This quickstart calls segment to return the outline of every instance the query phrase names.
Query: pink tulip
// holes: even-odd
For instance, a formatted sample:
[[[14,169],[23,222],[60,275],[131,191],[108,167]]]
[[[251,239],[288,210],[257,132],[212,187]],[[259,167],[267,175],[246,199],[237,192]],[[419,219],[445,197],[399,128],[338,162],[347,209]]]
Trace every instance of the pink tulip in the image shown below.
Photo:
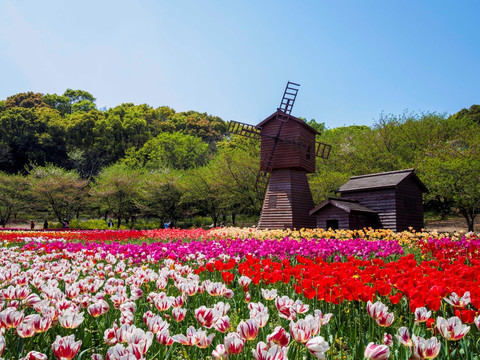
[[[364,352],[364,357],[368,360],[384,360],[389,358],[390,354],[390,349],[385,345],[377,345],[372,342],[367,345],[367,346]]]
[[[467,326],[462,323],[461,319],[455,316],[447,320],[442,317],[437,317],[437,328],[440,333],[445,339],[455,341],[462,339],[470,330],[470,326]]]
[[[480,330],[480,315],[474,318],[474,322],[478,330]]]
[[[173,344],[174,343],[174,339],[171,337],[168,329],[166,329],[159,332],[157,332],[156,337],[157,341],[161,344],[167,346],[169,346]]]
[[[276,297],[277,299],[277,290],[275,289],[270,290],[266,289],[261,289],[262,295],[262,297],[266,300],[274,300]]]
[[[324,360],[325,358],[325,354],[330,348],[329,344],[326,342],[322,336],[319,336],[312,338],[307,341],[306,346],[309,352],[317,358],[320,359]]]
[[[0,327],[9,328],[16,328],[22,322],[24,317],[24,313],[22,312],[16,311],[16,309],[12,307],[8,307],[0,313]]]
[[[22,338],[28,338],[33,336],[36,334],[35,330],[33,326],[30,322],[22,322],[16,329],[17,335]]]
[[[255,360],[287,360],[287,354],[288,348],[283,348],[278,346],[274,344],[269,347],[268,345],[263,342],[259,342],[256,347],[256,348],[252,350],[253,355]]]
[[[108,312],[109,308],[109,304],[104,300],[99,300],[99,301],[95,303],[88,306],[87,310],[89,314],[93,317],[98,317]]]
[[[309,321],[304,319],[299,319],[296,323],[292,321],[290,324],[290,332],[294,340],[300,343],[304,343],[308,341],[311,336],[311,327]]]
[[[53,352],[57,360],[70,360],[74,358],[78,352],[83,341],[80,340],[76,342],[75,341],[74,335],[67,336],[62,338],[58,334],[55,341],[52,345]]]
[[[0,356],[2,355],[5,349],[6,345],[5,338],[0,333]]]
[[[203,326],[207,328],[211,328],[215,322],[219,319],[220,315],[215,309],[205,307],[203,305],[196,309],[195,310],[195,316],[198,322]]]
[[[230,328],[230,320],[229,316],[222,316],[217,320],[213,326],[216,330],[222,333],[226,333]]]
[[[384,345],[391,346],[393,345],[393,336],[387,333],[384,333],[383,342]]]
[[[66,328],[73,329],[77,328],[84,320],[84,316],[83,313],[65,313],[58,317],[58,321],[62,327]]]
[[[272,343],[278,345],[282,347],[284,347],[288,345],[290,341],[290,333],[286,332],[284,328],[280,326],[278,326],[274,329],[273,333],[267,336],[267,341],[270,345]]]
[[[331,319],[333,315],[332,313],[322,314],[322,311],[320,310],[314,310],[314,316],[319,319],[321,325],[323,326],[328,324]]]
[[[367,312],[369,316],[373,319],[377,320],[378,318],[387,316],[388,311],[388,307],[384,304],[382,302],[378,301],[372,305],[371,301],[367,301]]]
[[[200,348],[205,348],[209,346],[212,342],[215,336],[213,333],[207,336],[206,331],[202,330],[198,330],[200,331],[197,331],[197,335],[198,341],[196,345]]]
[[[172,337],[175,341],[188,346],[192,346],[197,344],[199,340],[197,334],[197,330],[192,326],[190,326],[186,331],[186,336],[182,334],[175,335]]]
[[[186,311],[188,311],[184,308],[179,307],[175,307],[172,311],[172,315],[174,319],[178,322],[180,322],[184,320],[186,315]]]
[[[412,336],[413,350],[413,354],[415,359],[432,359],[438,356],[440,352],[441,348],[441,344],[435,336],[427,340],[423,339],[422,337],[418,337],[414,335]]]
[[[384,313],[382,313],[376,320],[377,324],[383,327],[387,327],[391,325],[393,323],[394,319],[394,313],[390,313],[386,312]]]
[[[254,340],[257,336],[260,328],[258,322],[254,319],[249,319],[245,321],[242,320],[238,325],[237,328],[237,333],[244,339],[248,341]]]
[[[101,354],[92,354],[91,359],[92,360],[103,360],[103,358]]]
[[[225,348],[228,354],[240,354],[243,349],[245,341],[238,333],[228,333],[226,337],[224,338],[224,342]]]
[[[154,334],[155,334],[164,330],[168,329],[170,325],[168,322],[162,320],[161,316],[156,315],[155,317],[147,319],[147,324],[146,324],[149,330],[150,331]]]
[[[23,360],[47,360],[47,355],[44,354],[36,351],[31,351],[24,357],[20,359]]]
[[[216,360],[224,360],[228,359],[228,353],[227,353],[224,345],[223,344],[219,344],[212,352],[212,357]]]
[[[276,298],[275,303],[276,307],[279,312],[279,316],[286,319],[291,320],[295,320],[296,318],[295,302],[292,300],[287,296],[284,296],[280,298],[278,297]]]
[[[470,291],[466,291],[462,297],[459,297],[454,291],[449,298],[443,298],[446,302],[455,307],[463,308],[471,302]]]
[[[428,310],[424,307],[418,307],[420,308],[416,308],[414,313],[415,317],[415,322],[419,323],[426,322],[431,316],[431,311],[426,311]]]

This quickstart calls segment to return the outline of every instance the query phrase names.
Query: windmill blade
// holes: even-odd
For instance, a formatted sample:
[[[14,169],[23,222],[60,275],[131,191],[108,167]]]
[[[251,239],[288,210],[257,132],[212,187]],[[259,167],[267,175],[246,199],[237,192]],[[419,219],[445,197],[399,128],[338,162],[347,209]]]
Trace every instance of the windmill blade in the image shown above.
[[[278,109],[282,111],[286,114],[290,115],[298,92],[298,87],[301,85],[288,81],[282,99],[280,106]]]
[[[234,134],[243,136],[254,139],[259,139],[260,137],[260,129],[253,125],[243,123],[234,121],[233,120],[229,122],[228,131],[230,134]]]
[[[324,159],[328,159],[331,151],[331,145],[325,144],[326,143],[317,142],[316,145],[316,150],[315,155]]]
[[[256,180],[254,186],[254,191],[256,192],[259,197],[263,198],[267,190],[268,185],[270,177],[270,173],[261,170],[257,173]]]

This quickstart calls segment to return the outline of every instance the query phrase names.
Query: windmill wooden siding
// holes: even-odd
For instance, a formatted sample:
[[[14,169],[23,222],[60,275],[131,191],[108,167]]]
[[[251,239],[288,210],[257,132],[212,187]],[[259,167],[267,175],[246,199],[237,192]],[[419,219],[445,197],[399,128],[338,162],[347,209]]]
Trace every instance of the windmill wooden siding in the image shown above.
[[[290,169],[278,169],[272,171],[268,188],[261,214],[258,226],[259,229],[264,229],[311,228],[315,227],[315,218],[309,214],[314,205],[305,171]]]
[[[348,219],[348,225],[343,221],[345,214],[339,217],[339,229],[356,229],[369,226],[390,229],[396,232],[406,230],[410,227],[420,230],[423,226],[423,207],[422,194],[427,190],[415,174],[413,169],[405,170],[351,177],[349,181],[340,187],[338,191],[341,195],[341,199],[332,199],[331,202],[346,200],[353,201],[378,214],[378,226],[372,225],[372,219],[365,211],[362,213],[353,209],[353,204]],[[324,227],[323,223],[326,222],[325,210],[320,206],[313,210],[317,217],[317,226]],[[352,214],[362,214],[352,219]],[[335,212],[340,216],[341,208]],[[328,216],[334,213],[330,211]]]
[[[280,112],[276,112],[270,116],[257,126],[261,129],[261,147],[260,154],[262,171],[268,171],[267,166],[268,161],[271,156],[275,142],[274,138],[278,136],[280,125],[281,129],[279,137],[287,141],[278,140],[275,148],[272,169],[292,168],[293,169],[304,169],[307,173],[311,173],[315,172],[315,136],[319,133],[301,120],[292,116],[286,116]],[[282,117],[287,120],[282,122]]]

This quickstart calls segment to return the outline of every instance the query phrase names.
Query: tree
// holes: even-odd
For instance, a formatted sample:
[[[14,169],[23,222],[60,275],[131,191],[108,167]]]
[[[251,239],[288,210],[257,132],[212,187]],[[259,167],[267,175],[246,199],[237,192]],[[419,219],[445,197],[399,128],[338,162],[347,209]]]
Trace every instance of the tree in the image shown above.
[[[256,178],[259,171],[259,142],[254,140],[239,136],[235,136],[230,139],[226,139],[218,144],[218,152],[208,165],[219,187],[219,195],[221,195],[221,207],[223,211],[232,214],[232,222],[235,218],[235,214],[259,214],[261,209],[264,197],[264,189],[255,188]]]
[[[222,208],[223,199],[218,181],[218,180],[210,169],[206,166],[190,170],[183,179],[182,186],[183,191],[182,202],[188,208],[192,209],[192,213],[199,213],[204,215],[208,215],[212,218],[214,227],[216,227],[220,216],[223,209]]]
[[[480,189],[478,185],[480,181],[480,138],[478,124],[467,118],[460,118],[450,117],[442,126],[442,133],[448,136],[448,140],[431,144],[418,163],[418,168],[422,178],[428,189],[427,201],[435,201],[450,206],[464,217],[467,223],[468,231],[474,231],[474,221],[480,210]]]
[[[5,106],[7,109],[16,107],[31,108],[44,107],[49,106],[45,102],[43,96],[44,95],[40,93],[29,92],[25,93],[21,93],[8,97],[5,102]]]
[[[43,167],[36,166],[31,169],[29,173],[29,179],[31,188],[34,195],[39,201],[47,205],[51,210],[60,223],[68,221],[84,206],[84,202],[87,194],[87,181],[80,178],[77,172],[73,171],[69,171],[50,164]]]
[[[474,122],[475,122],[480,125],[480,105],[476,105],[474,104],[468,109],[464,108],[452,116],[457,119],[467,118]]]
[[[141,196],[139,202],[139,206],[144,215],[158,217],[162,224],[167,220],[175,222],[182,215],[181,198],[183,194],[180,185],[179,185],[182,173],[177,171],[158,171],[150,173],[144,175],[142,183]]]
[[[172,133],[163,133],[145,143],[145,145],[139,150],[132,149],[127,152],[124,163],[134,167],[144,167],[151,170],[162,169],[187,169],[204,165],[208,159],[210,152],[208,148],[208,144],[204,143],[200,138],[178,132]]]
[[[140,212],[138,205],[141,195],[141,189],[142,171],[130,168],[123,164],[115,164],[103,169],[95,180],[90,193],[103,209],[114,217],[117,221],[117,227],[120,227],[122,220],[133,222],[135,218]]]
[[[26,178],[20,175],[13,175],[0,172],[0,226],[5,227],[11,217],[16,215],[20,211],[26,208],[30,199],[29,184]]]

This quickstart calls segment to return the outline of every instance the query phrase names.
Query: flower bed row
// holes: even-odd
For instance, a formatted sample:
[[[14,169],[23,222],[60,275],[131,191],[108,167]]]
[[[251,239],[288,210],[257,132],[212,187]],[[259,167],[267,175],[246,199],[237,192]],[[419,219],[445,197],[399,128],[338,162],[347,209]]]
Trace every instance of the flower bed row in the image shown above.
[[[464,248],[475,248],[476,238],[462,239],[464,246],[458,247],[453,239],[439,239],[446,247],[429,245],[436,240],[417,239],[404,249],[411,253],[405,255],[398,241],[332,240],[295,240],[286,237],[278,240],[233,239],[132,244],[105,242],[71,242],[51,237],[6,246],[0,250],[0,351],[5,359],[134,359],[277,359],[409,359],[444,358],[473,360],[479,357],[480,266],[472,249],[465,255]]]

